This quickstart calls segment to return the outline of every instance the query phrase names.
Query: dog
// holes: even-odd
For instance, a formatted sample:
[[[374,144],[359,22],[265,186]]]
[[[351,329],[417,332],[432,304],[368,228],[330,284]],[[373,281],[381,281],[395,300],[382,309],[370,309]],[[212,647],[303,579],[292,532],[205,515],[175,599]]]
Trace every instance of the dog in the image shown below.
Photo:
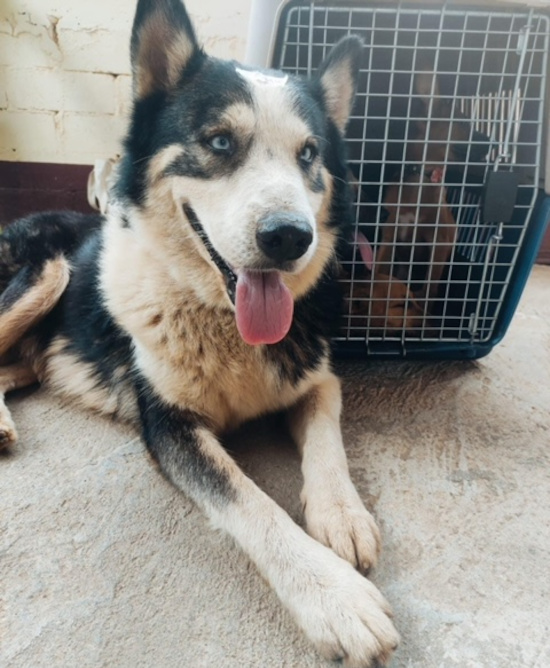
[[[383,205],[388,214],[382,228],[382,238],[377,255],[376,272],[391,276],[412,286],[417,299],[424,307],[426,313],[430,313],[438,293],[442,275],[450,260],[457,239],[457,224],[446,200],[446,189],[442,183],[443,171],[435,166],[431,172],[426,172],[414,165],[403,170],[402,182],[389,185],[386,191]]]
[[[366,281],[354,277],[351,286],[351,292],[348,304],[352,318],[353,327],[362,327],[369,332],[378,333],[397,333],[406,332],[411,335],[418,335],[426,325],[426,317],[414,294],[405,283],[379,271],[379,266],[375,259],[371,244],[361,232],[356,232],[354,240],[368,274]]]
[[[384,195],[383,206],[388,215],[382,226],[381,240],[377,255],[378,270],[410,284],[419,302],[424,305],[427,313],[432,312],[444,270],[448,266],[457,238],[457,225],[447,201],[447,192],[444,184],[447,165],[465,166],[470,159],[478,160],[487,148],[486,137],[472,129],[471,123],[450,100],[441,95],[438,79],[430,64],[422,63],[414,79],[409,135],[406,140],[405,163],[399,172],[392,174]]]
[[[335,305],[339,302],[335,250],[351,215],[351,199],[347,183],[343,135],[354,97],[362,43],[352,35],[334,46],[312,80],[306,81],[273,70],[260,71],[207,55],[200,46],[181,0],[138,0],[131,38],[133,108],[107,215],[38,214],[11,224],[0,239],[0,354],[12,360],[4,372],[3,391],[37,380],[81,405],[135,424],[147,448],[165,476],[201,508],[214,526],[225,530],[248,555],[321,655],[355,667],[388,661],[398,642],[388,603],[363,574],[374,564],[379,551],[380,533],[350,480],[340,428],[341,387],[330,365],[330,341],[337,319]],[[251,418],[286,409],[290,430],[301,453],[304,482],[302,496],[307,533],[242,472],[220,443],[219,436]],[[2,412],[5,445],[12,445],[16,435]]]

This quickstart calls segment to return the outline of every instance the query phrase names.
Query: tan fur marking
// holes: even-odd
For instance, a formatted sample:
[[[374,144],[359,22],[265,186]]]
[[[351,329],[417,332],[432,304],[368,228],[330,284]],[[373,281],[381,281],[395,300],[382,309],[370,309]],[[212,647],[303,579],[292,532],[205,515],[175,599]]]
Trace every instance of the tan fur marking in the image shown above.
[[[180,286],[177,301],[181,307],[184,297],[194,303],[212,304],[231,308],[222,276],[213,263],[207,250],[190,226],[172,193],[173,179],[164,178],[157,181],[148,191],[147,208],[145,212],[137,211],[132,212],[132,229],[121,229],[115,214],[111,217],[105,233],[106,251],[101,260],[108,276],[106,280],[106,294],[110,294],[112,282],[114,294],[121,291],[133,296],[142,282],[150,304],[149,319],[158,313],[157,302],[163,290],[161,282],[153,286],[153,277],[147,277],[152,262],[163,279]],[[134,286],[132,281],[137,273],[139,282]],[[211,280],[205,281],[204,276],[209,276]],[[132,278],[126,281],[126,273]]]
[[[238,130],[240,134],[249,134],[254,131],[256,120],[255,114],[253,109],[250,105],[240,102],[233,104],[226,108],[220,116],[212,130],[214,132],[228,130]]]
[[[202,328],[202,337],[198,330],[187,336],[184,353],[173,336],[168,335],[168,343],[163,351],[160,345],[154,349],[150,345],[146,348],[137,347],[138,364],[150,381],[168,402],[181,406],[185,406],[207,418],[217,432],[227,431],[254,417],[288,407],[295,402],[311,382],[311,376],[294,388],[291,383],[281,383],[277,373],[267,366],[261,349],[245,345],[236,330],[233,315],[229,310],[224,318],[217,314],[220,327],[233,334],[222,341],[217,331],[212,331],[210,318],[213,314],[202,313],[198,310],[188,312],[181,323],[187,332],[192,323]],[[214,355],[219,355],[227,362],[221,366]]]
[[[16,344],[27,331],[44,317],[55,306],[68,283],[70,274],[68,262],[64,257],[48,260],[44,265],[40,278],[36,284],[30,289],[5,312],[0,315],[0,355],[5,354],[10,348]]]
[[[98,378],[93,365],[82,361],[75,355],[65,351],[68,341],[62,337],[57,337],[49,347],[43,365],[43,374],[45,382],[57,393],[75,400],[83,407],[108,415],[116,416],[124,421],[133,422],[137,417],[137,411],[133,394],[122,384],[122,378],[126,369],[121,368],[114,376],[113,390],[109,391]]]
[[[429,69],[425,69],[420,71],[415,75],[414,84],[415,93],[423,98],[424,102],[428,108],[433,99],[440,97],[439,83],[435,71]]]
[[[167,167],[185,152],[185,148],[179,144],[174,144],[164,148],[150,160],[148,170],[151,183],[155,183],[163,174]]]

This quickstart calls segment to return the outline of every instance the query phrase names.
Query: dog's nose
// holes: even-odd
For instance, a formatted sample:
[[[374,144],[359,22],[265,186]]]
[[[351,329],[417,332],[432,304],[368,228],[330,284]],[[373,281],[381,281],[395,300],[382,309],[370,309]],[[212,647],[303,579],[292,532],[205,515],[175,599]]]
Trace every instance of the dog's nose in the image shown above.
[[[313,239],[313,231],[308,221],[300,216],[287,213],[277,213],[268,215],[259,221],[256,237],[257,244],[266,257],[278,263],[296,260],[305,254]]]

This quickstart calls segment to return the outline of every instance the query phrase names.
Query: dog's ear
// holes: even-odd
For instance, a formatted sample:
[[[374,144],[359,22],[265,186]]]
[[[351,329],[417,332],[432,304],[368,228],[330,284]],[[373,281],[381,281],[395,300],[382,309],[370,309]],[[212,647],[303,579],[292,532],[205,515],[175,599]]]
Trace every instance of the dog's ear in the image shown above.
[[[351,111],[355,95],[360,64],[363,43],[357,36],[351,36],[341,40],[335,45],[321,65],[318,76],[328,114],[331,119],[342,133],[345,130]]]
[[[414,94],[420,98],[426,110],[430,108],[430,100],[439,100],[440,96],[440,92],[438,78],[435,72],[426,65],[414,75]]]
[[[198,45],[194,30],[186,10],[180,0],[138,0],[131,38],[131,56],[134,98],[140,99],[156,92],[169,91],[177,84],[184,70],[194,56],[201,51]]]

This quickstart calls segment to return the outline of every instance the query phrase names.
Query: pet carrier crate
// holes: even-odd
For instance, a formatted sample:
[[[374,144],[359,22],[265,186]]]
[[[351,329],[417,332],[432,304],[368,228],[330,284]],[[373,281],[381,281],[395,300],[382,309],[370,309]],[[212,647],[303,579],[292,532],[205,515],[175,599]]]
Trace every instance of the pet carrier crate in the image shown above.
[[[548,108],[549,14],[539,8],[501,2],[468,5],[454,2],[424,4],[375,2],[301,2],[294,0],[281,9],[273,52],[273,66],[305,76],[313,74],[332,45],[348,34],[358,35],[364,43],[357,95],[347,133],[350,177],[355,193],[355,233],[342,260],[346,311],[336,348],[342,354],[436,358],[474,358],[486,355],[503,336],[508,327],[540,245],[550,213],[550,169],[544,143],[548,136],[550,114]]]

